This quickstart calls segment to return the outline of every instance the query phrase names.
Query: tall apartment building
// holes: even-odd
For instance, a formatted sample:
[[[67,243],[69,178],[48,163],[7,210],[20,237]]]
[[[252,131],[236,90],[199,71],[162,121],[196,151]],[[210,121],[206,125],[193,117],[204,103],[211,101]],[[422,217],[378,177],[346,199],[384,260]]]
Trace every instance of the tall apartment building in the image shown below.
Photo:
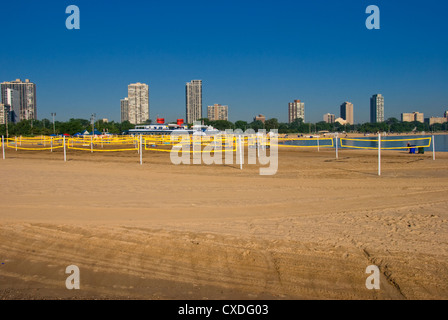
[[[128,121],[129,121],[129,101],[127,97],[125,98],[120,100],[121,112],[121,122]]]
[[[1,83],[1,98],[4,105],[8,106],[11,113],[10,117],[12,122],[17,122],[24,120],[37,119],[36,98],[36,85],[28,80],[27,78],[24,82],[19,79],[14,80],[16,81],[5,82]]]
[[[345,102],[341,105],[340,110],[340,117],[345,120],[346,120],[347,124],[354,124],[354,117],[353,104],[349,102]]]
[[[373,123],[377,123],[384,122],[384,97],[380,94],[374,94],[370,99],[370,122]]]
[[[2,125],[6,124],[6,123],[8,116],[7,108],[4,104],[0,103],[0,125]]]
[[[323,119],[324,122],[329,123],[334,123],[335,121],[335,116],[334,114],[326,113],[328,114],[324,114]]]
[[[299,100],[294,100],[294,102],[290,103],[288,103],[288,113],[289,123],[291,123],[300,118],[305,122],[305,104]]]
[[[128,104],[128,121],[132,124],[141,124],[148,120],[149,120],[149,86],[138,82],[138,83],[128,85],[128,98],[127,96]]]
[[[401,116],[401,121],[404,122],[412,122],[417,121],[423,123],[424,123],[424,114],[419,112],[414,112],[412,113],[402,113]]]
[[[207,117],[210,121],[223,120],[229,121],[228,120],[228,106],[226,105],[215,104],[212,106],[208,106],[207,111]]]
[[[446,112],[445,110],[444,117],[448,119],[448,109]]]
[[[202,80],[194,80],[186,83],[186,124],[190,124],[197,120],[202,118]]]

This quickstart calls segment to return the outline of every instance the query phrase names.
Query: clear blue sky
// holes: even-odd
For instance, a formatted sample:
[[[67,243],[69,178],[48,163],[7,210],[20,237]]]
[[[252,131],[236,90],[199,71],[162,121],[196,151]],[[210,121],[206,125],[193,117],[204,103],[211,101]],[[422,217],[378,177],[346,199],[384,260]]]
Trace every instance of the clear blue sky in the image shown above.
[[[287,122],[287,103],[299,98],[306,103],[306,121],[318,122],[327,111],[339,115],[339,105],[345,101],[354,103],[356,123],[369,122],[369,99],[372,94],[381,93],[385,96],[385,117],[399,117],[401,112],[422,111],[426,116],[441,116],[448,106],[448,2],[441,0],[411,1],[395,0],[341,0],[285,1],[281,0],[175,1],[128,0],[124,1],[45,1],[23,0],[3,2],[0,11],[1,30],[0,81],[28,78],[37,84],[38,119],[50,118],[50,112],[57,112],[57,120],[67,120],[72,117],[89,118],[91,113],[112,120],[120,121],[120,99],[126,96],[128,83],[143,82],[150,86],[150,118],[155,119],[158,115],[170,121],[185,117],[185,83],[193,79],[203,79],[203,112],[205,117],[207,105],[217,103],[229,105],[230,120],[250,120],[261,112],[268,118],[276,117],[282,122]],[[365,27],[366,7],[373,4],[381,9],[381,30],[369,30]],[[80,8],[81,30],[67,30],[65,8],[73,3]]]

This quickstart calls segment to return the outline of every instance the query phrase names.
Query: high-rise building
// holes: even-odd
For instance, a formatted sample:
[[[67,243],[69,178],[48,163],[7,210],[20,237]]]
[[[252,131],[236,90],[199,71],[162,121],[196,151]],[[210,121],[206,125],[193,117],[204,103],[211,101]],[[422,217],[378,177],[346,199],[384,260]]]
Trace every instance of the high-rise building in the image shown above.
[[[207,117],[210,121],[223,120],[229,121],[228,120],[228,106],[226,105],[215,104],[212,106],[208,106],[207,111]]]
[[[324,114],[323,119],[326,123],[334,123],[335,121],[335,116],[334,114],[326,113],[328,114]]]
[[[294,100],[294,102],[290,103],[288,103],[288,107],[289,123],[291,123],[300,118],[305,122],[305,104],[299,100]]]
[[[143,84],[138,82],[138,83],[128,85],[128,121],[132,124],[141,124],[149,120],[149,88],[147,84]]]
[[[7,108],[4,104],[0,103],[0,125],[5,125],[7,120],[8,115]]]
[[[187,124],[190,124],[197,120],[202,118],[202,80],[194,80],[186,83],[186,120]]]
[[[11,122],[17,122],[24,120],[37,119],[36,98],[36,88],[35,84],[31,82],[27,79],[23,83],[19,78],[14,81],[1,83],[1,93],[2,103],[7,106],[8,106],[11,113]]]
[[[402,113],[401,116],[401,121],[404,122],[415,122],[415,121],[419,122],[424,123],[424,114],[419,112],[414,112],[412,113]]]
[[[448,119],[448,109],[446,112],[445,110],[444,117]]]
[[[428,125],[439,124],[443,124],[447,122],[447,118],[443,117],[431,117],[426,121],[430,124]]]
[[[128,121],[129,121],[129,101],[127,97],[125,98],[120,100],[121,110],[121,122]]]
[[[347,124],[354,124],[354,117],[353,104],[349,102],[345,102],[341,105],[340,110],[340,117],[345,120],[346,120]]]
[[[266,117],[264,115],[260,114],[258,116],[254,117],[254,119],[252,120],[257,121],[262,121],[260,122],[265,123],[266,119]]]
[[[384,97],[380,94],[374,94],[370,99],[370,122],[373,123],[377,123],[384,122]]]

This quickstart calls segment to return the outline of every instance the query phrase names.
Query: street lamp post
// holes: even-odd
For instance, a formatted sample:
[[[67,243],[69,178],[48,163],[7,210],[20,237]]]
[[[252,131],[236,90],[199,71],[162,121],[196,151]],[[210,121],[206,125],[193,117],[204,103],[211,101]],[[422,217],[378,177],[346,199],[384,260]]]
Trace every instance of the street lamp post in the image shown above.
[[[96,115],[94,112],[91,116],[92,131],[92,137],[94,134],[94,123]]]
[[[53,119],[53,132],[54,130],[53,134],[55,134],[55,119],[56,113],[51,113],[51,115]]]

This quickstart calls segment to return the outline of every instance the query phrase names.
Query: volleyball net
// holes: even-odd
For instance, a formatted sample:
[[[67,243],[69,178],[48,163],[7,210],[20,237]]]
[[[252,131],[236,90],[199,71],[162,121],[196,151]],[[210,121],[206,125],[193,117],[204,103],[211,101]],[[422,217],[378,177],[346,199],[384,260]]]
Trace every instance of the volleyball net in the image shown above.
[[[340,138],[340,147],[343,148],[361,149],[374,150],[378,150],[379,146],[381,147],[381,150],[408,150],[414,148],[429,148],[432,143],[432,137],[423,137],[421,138],[412,138],[400,139],[386,138],[382,139],[374,138]]]
[[[42,151],[51,151],[57,149],[63,148],[63,137],[49,137],[45,136],[37,137],[24,137],[18,136],[20,137],[7,138],[3,138],[4,143],[5,147],[17,150]]]
[[[67,149],[94,152],[112,152],[135,151],[139,151],[139,137],[124,136],[100,137],[86,136],[83,137],[78,137],[68,138],[66,142]]]
[[[237,137],[232,136],[220,135],[213,136],[180,134],[178,135],[156,136],[143,136],[143,145],[145,150],[161,152],[181,152],[199,153],[212,152],[210,153],[219,152],[224,152],[237,151]],[[242,138],[242,145],[247,145],[248,143],[252,143],[250,139],[249,140]]]
[[[279,147],[292,148],[334,148],[334,138],[278,138],[277,141]]]

